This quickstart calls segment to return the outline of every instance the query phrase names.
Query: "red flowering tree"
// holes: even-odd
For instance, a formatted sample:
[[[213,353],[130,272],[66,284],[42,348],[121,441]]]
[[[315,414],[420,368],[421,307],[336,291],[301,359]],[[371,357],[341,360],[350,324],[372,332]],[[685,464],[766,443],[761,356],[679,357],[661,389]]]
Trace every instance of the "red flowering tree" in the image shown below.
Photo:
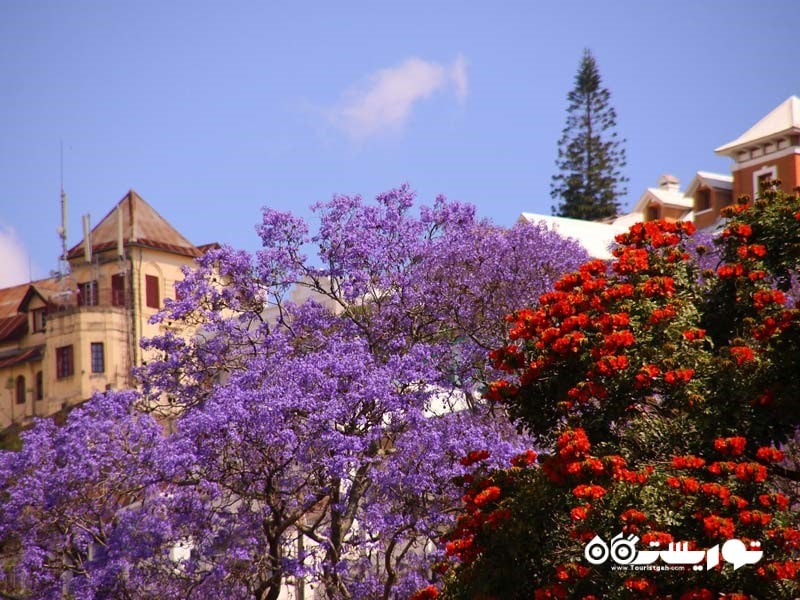
[[[446,598],[796,598],[800,592],[800,528],[791,484],[800,478],[783,454],[800,421],[800,313],[791,297],[800,254],[800,196],[770,190],[752,204],[744,199],[726,211],[727,220],[713,248],[692,248],[693,224],[657,221],[636,225],[620,237],[611,264],[593,261],[564,277],[533,307],[508,316],[508,344],[492,353],[491,360],[509,376],[490,385],[488,395],[506,409],[519,427],[535,434],[543,452],[518,456],[505,471],[490,471],[479,467],[485,454],[467,456],[479,466],[472,477],[466,477],[463,514],[445,540],[451,561],[436,567],[444,575]],[[680,541],[676,549],[694,551],[670,562],[664,552]]]

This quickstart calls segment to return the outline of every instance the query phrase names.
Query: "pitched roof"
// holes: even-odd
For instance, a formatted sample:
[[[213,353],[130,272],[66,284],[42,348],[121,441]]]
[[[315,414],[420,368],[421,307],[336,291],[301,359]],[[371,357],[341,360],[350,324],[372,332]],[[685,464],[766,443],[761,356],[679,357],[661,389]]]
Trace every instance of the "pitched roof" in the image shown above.
[[[591,221],[523,212],[520,217],[519,221],[534,223],[540,222],[563,237],[576,239],[592,258],[608,259],[612,258],[610,248],[614,241],[615,236],[628,230],[627,227],[615,224]]]
[[[27,315],[21,313],[0,319],[0,342],[17,340],[27,334],[28,328],[28,319]]]
[[[199,256],[203,253],[182,235],[164,218],[133,190],[130,190],[118,203],[91,231],[92,248],[93,252],[101,252],[116,248],[118,236],[117,205],[121,211],[123,224],[122,231],[123,242],[125,246],[135,245],[159,249],[186,256]],[[83,240],[68,251],[68,259],[84,256]]]
[[[732,190],[733,177],[729,175],[724,175],[716,173],[704,171],[697,171],[695,175],[686,190],[685,195],[692,198],[698,188],[705,186],[719,190]]]
[[[30,361],[42,360],[44,352],[44,344],[30,348],[24,349],[17,349],[7,354],[0,355],[0,368],[3,368]]]
[[[715,149],[716,154],[728,155],[740,148],[760,143],[785,134],[794,133],[800,133],[800,99],[796,96],[791,96],[736,139]]]
[[[652,200],[655,200],[663,205],[685,209],[689,209],[693,208],[693,199],[684,195],[684,193],[677,190],[672,190],[652,187],[646,189],[632,210],[632,212],[641,213]]]
[[[44,279],[5,288],[0,288],[0,318],[4,318],[14,316],[23,310],[23,306],[33,293],[38,293],[45,301],[49,301],[50,296],[58,290],[58,282],[56,278]]]

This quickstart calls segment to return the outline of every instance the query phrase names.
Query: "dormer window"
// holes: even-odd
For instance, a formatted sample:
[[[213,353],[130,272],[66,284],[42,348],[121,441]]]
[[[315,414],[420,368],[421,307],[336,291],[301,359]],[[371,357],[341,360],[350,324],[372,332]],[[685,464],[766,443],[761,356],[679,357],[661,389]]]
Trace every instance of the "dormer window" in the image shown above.
[[[657,220],[660,218],[660,206],[656,204],[652,204],[647,206],[645,213],[645,221],[647,222]]]
[[[44,332],[46,329],[46,320],[47,312],[46,308],[39,308],[31,311],[32,319],[32,331],[35,333]]]
[[[695,194],[694,203],[694,208],[695,212],[700,212],[712,209],[711,208],[711,194],[709,188],[699,188]]]

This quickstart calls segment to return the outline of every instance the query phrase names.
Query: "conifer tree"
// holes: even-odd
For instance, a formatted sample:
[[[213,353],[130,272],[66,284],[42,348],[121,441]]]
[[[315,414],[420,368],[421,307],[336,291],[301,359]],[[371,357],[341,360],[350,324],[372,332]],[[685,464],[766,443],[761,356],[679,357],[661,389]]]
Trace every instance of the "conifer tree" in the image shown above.
[[[551,178],[551,197],[559,203],[552,207],[553,213],[559,216],[590,220],[616,216],[619,206],[619,198],[627,192],[625,185],[628,180],[622,172],[626,164],[625,150],[622,146],[625,140],[618,139],[616,131],[616,113],[610,102],[610,93],[603,85],[596,61],[590,50],[585,49],[575,81],[575,86],[567,96],[569,103],[567,120],[559,143],[557,164],[558,172]]]

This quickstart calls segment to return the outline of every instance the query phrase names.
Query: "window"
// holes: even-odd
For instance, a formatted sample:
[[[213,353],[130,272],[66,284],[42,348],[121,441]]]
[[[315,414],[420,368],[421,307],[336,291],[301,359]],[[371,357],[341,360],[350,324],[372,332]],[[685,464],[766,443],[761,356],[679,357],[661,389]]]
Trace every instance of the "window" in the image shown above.
[[[146,299],[146,306],[152,308],[158,309],[160,306],[159,281],[158,277],[149,275],[145,275]]]
[[[89,282],[79,283],[78,288],[79,292],[78,297],[78,302],[79,306],[95,306],[98,304],[97,281],[91,281]]]
[[[40,332],[44,332],[46,328],[46,317],[47,313],[46,308],[41,308],[32,310],[33,328],[34,333]]]
[[[699,212],[711,209],[711,196],[709,188],[702,188],[697,190],[695,197],[695,212]]]
[[[16,379],[16,396],[15,394],[17,404],[25,404],[26,400],[25,377],[20,374]]]
[[[43,371],[38,371],[36,374],[36,400],[43,400],[44,396]]]
[[[660,218],[660,214],[659,205],[652,204],[647,207],[645,215],[645,221],[649,222],[650,221],[658,220]]]
[[[778,178],[777,166],[765,166],[753,172],[753,191],[756,196],[760,195],[767,187],[767,183]]]
[[[770,174],[765,174],[758,177],[757,188],[757,194],[762,194],[767,188],[772,187],[771,184],[772,178]]]
[[[111,290],[112,296],[111,301],[113,306],[123,307],[126,305],[125,292],[125,278],[123,274],[116,274],[111,276]]]
[[[72,345],[56,348],[56,372],[59,379],[68,377],[73,375],[74,371],[73,354],[73,349]]]
[[[93,342],[91,345],[91,363],[92,373],[102,373],[105,371],[104,360],[104,344],[101,342]]]

